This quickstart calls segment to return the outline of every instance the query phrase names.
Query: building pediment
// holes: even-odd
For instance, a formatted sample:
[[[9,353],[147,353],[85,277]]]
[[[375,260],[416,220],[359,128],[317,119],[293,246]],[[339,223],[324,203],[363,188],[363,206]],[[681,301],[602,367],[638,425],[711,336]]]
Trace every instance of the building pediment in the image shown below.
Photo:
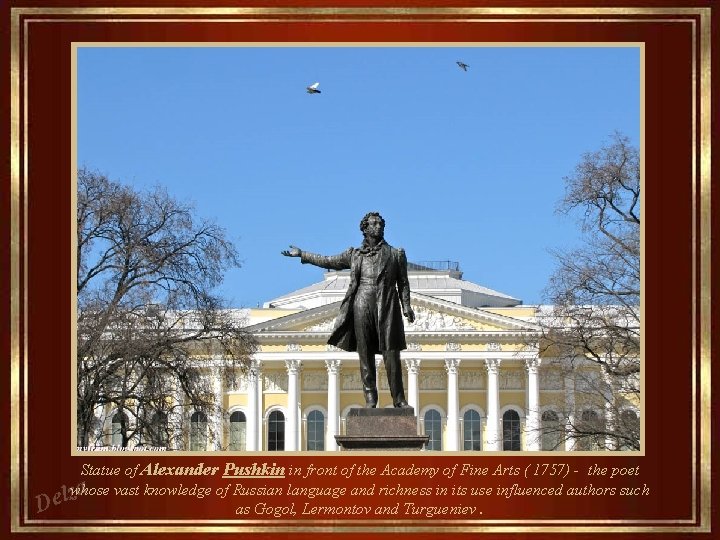
[[[444,333],[461,333],[532,332],[538,329],[536,325],[525,320],[516,319],[510,315],[501,315],[479,308],[469,308],[447,301],[416,293],[411,293],[411,301],[415,315],[415,321],[411,323],[404,321],[406,334]],[[338,301],[252,326],[247,329],[258,335],[281,333],[319,334],[329,334],[334,327],[341,303]]]
[[[408,263],[408,280],[411,291],[472,308],[497,307],[513,307],[523,304],[520,300],[509,295],[463,279],[462,274],[457,267],[446,267],[442,264],[437,268]],[[298,309],[305,310],[342,300],[351,283],[349,270],[333,271],[323,273],[323,280],[271,300],[264,304],[264,308]]]

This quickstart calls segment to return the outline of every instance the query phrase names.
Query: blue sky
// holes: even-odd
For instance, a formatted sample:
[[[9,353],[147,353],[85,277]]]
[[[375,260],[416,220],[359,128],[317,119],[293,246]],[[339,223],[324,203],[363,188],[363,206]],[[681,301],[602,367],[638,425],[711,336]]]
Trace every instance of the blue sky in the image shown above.
[[[308,47],[80,48],[78,52],[78,164],[140,189],[162,184],[176,198],[194,204],[198,216],[215,220],[236,244],[243,267],[229,271],[220,291],[234,307],[251,307],[322,279],[322,270],[279,255],[291,243],[310,251],[333,255],[362,241],[358,223],[367,211],[379,211],[386,219],[386,241],[406,250],[409,261],[457,260],[466,279],[534,304],[539,302],[554,264],[548,250],[576,245],[580,231],[574,220],[553,211],[564,190],[563,177],[569,175],[584,152],[598,150],[616,129],[640,144],[640,51],[631,47]],[[317,81],[322,94],[308,95],[304,87]],[[470,66],[466,73],[454,63],[459,59]]]

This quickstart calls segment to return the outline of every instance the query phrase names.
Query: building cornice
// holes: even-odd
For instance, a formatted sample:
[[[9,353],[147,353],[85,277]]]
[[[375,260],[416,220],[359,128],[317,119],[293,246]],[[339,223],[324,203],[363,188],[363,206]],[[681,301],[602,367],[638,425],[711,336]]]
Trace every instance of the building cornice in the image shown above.
[[[482,360],[523,361],[537,358],[538,352],[532,350],[528,351],[401,351],[401,359],[408,358],[423,360],[444,360],[449,358],[460,360]],[[305,361],[316,360],[321,361],[335,359],[353,361],[358,361],[357,353],[342,351],[309,351],[283,352],[255,352],[253,358],[262,362],[283,363],[288,360],[298,360]]]
[[[455,341],[477,341],[498,340],[507,341],[514,338],[531,339],[536,339],[540,337],[541,333],[533,330],[482,331],[462,330],[458,331],[405,332],[406,340],[417,342],[435,342],[439,340],[448,339]],[[266,331],[254,335],[260,343],[273,343],[286,340],[315,342],[326,341],[330,337],[330,332],[282,331]]]

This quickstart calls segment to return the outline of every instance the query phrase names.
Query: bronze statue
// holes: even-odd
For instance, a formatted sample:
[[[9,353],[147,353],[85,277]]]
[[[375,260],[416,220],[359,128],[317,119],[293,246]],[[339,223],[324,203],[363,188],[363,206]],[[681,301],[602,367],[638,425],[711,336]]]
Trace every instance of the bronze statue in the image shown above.
[[[300,257],[302,262],[328,269],[341,270],[350,269],[351,278],[349,287],[340,307],[340,312],[328,343],[347,351],[357,351],[359,355],[361,379],[367,408],[377,407],[377,399],[375,354],[382,354],[394,407],[408,408],[403,386],[400,353],[406,346],[402,314],[412,323],[415,318],[410,302],[410,292],[407,274],[407,262],[404,250],[389,246],[384,239],[385,221],[378,212],[370,212],[362,219],[360,226],[364,239],[361,248],[351,248],[336,256],[326,256],[310,253],[291,245],[289,250],[281,251],[284,256]]]

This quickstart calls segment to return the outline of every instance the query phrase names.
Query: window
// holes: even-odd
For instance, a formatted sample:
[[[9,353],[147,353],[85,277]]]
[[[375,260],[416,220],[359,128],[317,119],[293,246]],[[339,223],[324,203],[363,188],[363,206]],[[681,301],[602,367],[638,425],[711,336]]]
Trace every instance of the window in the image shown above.
[[[268,421],[268,450],[272,451],[279,450],[284,450],[285,430],[285,421],[283,413],[280,411],[275,410],[270,413]]]
[[[577,433],[578,440],[576,448],[580,450],[588,451],[602,449],[605,447],[604,440],[604,429],[602,421],[598,413],[590,409],[582,411],[581,420],[578,426]]]
[[[313,410],[308,414],[307,421],[307,450],[322,451],[324,450],[324,414],[318,410]]]
[[[516,411],[511,409],[505,412],[502,417],[503,445],[503,451],[521,451],[520,430],[520,419],[519,415]]]
[[[153,415],[147,430],[148,442],[150,446],[159,448],[168,446],[168,423],[167,414],[161,411],[157,411]]]
[[[244,413],[240,411],[235,411],[230,416],[230,433],[229,450],[242,451],[246,449],[246,417]]]
[[[424,422],[425,434],[429,436],[428,441],[425,446],[425,450],[442,450],[442,430],[440,413],[434,409],[429,409],[424,416]]]
[[[128,424],[127,416],[123,413],[117,412],[112,418],[111,445],[117,447],[122,447],[123,443],[123,432],[127,432]]]
[[[541,446],[541,450],[548,451],[560,450],[564,437],[564,426],[560,423],[559,418],[556,412],[551,410],[543,412],[541,420],[542,433]]]
[[[638,416],[636,412],[627,408],[620,415],[620,421],[617,427],[618,439],[618,450],[639,450],[640,430],[640,424]]]
[[[191,419],[190,442],[190,451],[202,451],[206,450],[207,442],[207,416],[202,411],[197,411],[192,414]]]
[[[481,420],[480,415],[477,411],[470,409],[465,412],[463,416],[463,423],[464,439],[463,450],[482,450],[481,433]]]

